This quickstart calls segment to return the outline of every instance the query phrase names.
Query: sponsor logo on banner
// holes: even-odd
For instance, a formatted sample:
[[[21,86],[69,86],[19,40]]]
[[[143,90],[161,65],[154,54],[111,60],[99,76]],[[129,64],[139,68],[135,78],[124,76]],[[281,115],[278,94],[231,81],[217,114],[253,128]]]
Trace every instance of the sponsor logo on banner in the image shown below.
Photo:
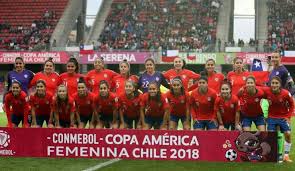
[[[10,141],[11,141],[10,136],[6,131],[0,130],[0,155],[6,156],[10,156],[14,155],[14,152],[11,150],[5,148],[9,147]]]

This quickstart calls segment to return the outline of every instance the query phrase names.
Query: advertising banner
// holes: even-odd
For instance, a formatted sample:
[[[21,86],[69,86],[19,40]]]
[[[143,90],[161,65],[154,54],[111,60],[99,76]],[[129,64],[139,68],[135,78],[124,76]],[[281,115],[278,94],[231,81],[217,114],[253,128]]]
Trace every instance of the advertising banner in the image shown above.
[[[103,58],[105,64],[117,64],[125,59],[130,63],[133,64],[144,64],[145,60],[148,58],[153,57],[153,53],[147,52],[131,52],[133,51],[125,52],[97,52],[90,54],[80,54],[80,63],[83,64],[93,64],[96,58]]]
[[[277,152],[277,140],[275,132],[249,132],[227,131],[194,131],[150,130],[120,130],[98,129],[58,129],[36,128],[0,128],[0,156],[33,157],[58,157],[81,158],[111,158],[134,159],[163,160],[222,161],[230,161],[241,162],[245,161],[256,162],[276,162]]]
[[[65,64],[68,60],[70,57],[70,55],[66,52],[0,52],[0,64],[13,64],[15,60],[16,57],[21,57],[23,58],[25,63],[28,64],[44,64],[44,63],[47,59],[51,57],[55,63],[60,64]]]

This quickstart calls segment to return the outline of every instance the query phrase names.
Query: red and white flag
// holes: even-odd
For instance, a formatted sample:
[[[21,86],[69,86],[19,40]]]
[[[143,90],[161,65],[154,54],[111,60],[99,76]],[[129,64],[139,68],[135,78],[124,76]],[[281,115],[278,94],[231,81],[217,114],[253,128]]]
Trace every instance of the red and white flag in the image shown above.
[[[163,50],[162,53],[162,62],[173,62],[176,57],[178,57],[179,51],[180,50]]]

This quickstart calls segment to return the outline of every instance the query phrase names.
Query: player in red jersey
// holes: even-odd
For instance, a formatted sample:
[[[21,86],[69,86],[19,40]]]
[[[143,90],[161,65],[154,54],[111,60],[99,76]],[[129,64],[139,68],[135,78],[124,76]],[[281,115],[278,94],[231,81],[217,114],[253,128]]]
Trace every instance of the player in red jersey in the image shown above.
[[[66,86],[62,84],[63,85],[58,86],[57,90],[57,94],[53,101],[53,108],[55,123],[55,127],[60,128],[60,127],[67,128],[72,127],[70,128],[76,127],[75,122],[75,110],[74,101],[68,94],[67,88]],[[52,120],[52,118],[50,118],[50,123]]]
[[[78,82],[80,77],[83,75],[79,74],[79,65],[77,59],[71,57],[67,63],[66,68],[67,66],[67,72],[60,75],[60,77],[62,81],[63,84],[66,85],[68,92],[69,95],[71,96],[76,93],[77,93],[77,82]]]
[[[172,80],[171,85],[170,91],[166,92],[166,96],[170,105],[170,120],[169,125],[170,129],[176,130],[178,126],[179,120],[181,120],[183,127],[186,131],[190,129],[190,113],[189,98],[189,94],[185,91],[181,80],[180,77],[177,77]]]
[[[119,65],[120,75],[115,76],[112,83],[112,88],[117,95],[121,94],[121,93],[125,92],[125,82],[126,80],[130,80],[137,84],[138,83],[138,79],[137,76],[133,75],[130,75],[130,64],[126,61],[128,60],[123,60]]]
[[[95,113],[95,120],[97,121],[96,128],[105,128],[103,127],[110,128],[118,128],[118,99],[115,93],[110,92],[110,87],[107,81],[103,80],[102,80],[99,85],[100,91],[99,89],[99,94],[97,94],[95,98],[94,105],[96,106]]]
[[[194,126],[193,124],[194,129],[199,130],[205,130],[203,129],[212,130],[217,130],[217,126],[216,115],[214,111],[214,104],[217,97],[216,91],[208,87],[208,81],[206,77],[202,76],[198,81],[198,88],[192,91],[190,99],[191,105],[191,110],[194,121]]]
[[[6,94],[4,103],[5,109],[6,115],[7,113],[8,127],[18,127],[18,126],[22,120],[22,126],[25,127],[29,127],[28,121],[29,105],[27,101],[26,100],[26,96],[27,96],[25,92],[21,90],[21,83],[15,80],[15,81],[12,82],[11,87],[11,91]]]
[[[265,122],[261,106],[261,99],[265,98],[265,94],[263,90],[260,88],[256,86],[256,82],[254,77],[249,75],[246,79],[246,85],[245,87],[240,89],[238,93],[238,97],[240,101],[241,109],[242,126],[244,131],[250,131],[251,126],[253,121],[259,131],[265,131]]]
[[[32,127],[42,127],[42,126],[45,120],[47,125],[47,126],[53,123],[49,123],[50,116],[52,115],[52,107],[53,95],[48,91],[46,91],[47,88],[44,80],[38,80],[36,83],[36,92],[35,94],[30,96],[30,100],[29,101],[31,106],[32,118]]]
[[[280,131],[284,133],[285,140],[284,149],[285,152],[284,157],[280,156],[279,157],[279,162],[283,160],[287,162],[292,162],[292,161],[289,156],[289,154],[291,147],[291,125],[290,127],[291,121],[291,116],[294,110],[294,101],[291,95],[287,90],[283,89],[282,88],[282,83],[281,79],[277,76],[274,76],[270,81],[270,88],[264,88],[265,93],[269,103],[269,112],[267,122],[268,125],[267,128],[268,131],[275,131],[277,130],[277,126],[279,127]]]
[[[125,84],[125,92],[120,94],[118,98],[118,103],[120,118],[120,128],[133,128],[133,121],[134,123],[134,129],[141,128],[140,113],[140,98],[141,94],[138,91],[136,87],[136,84],[132,81],[126,81]]]
[[[55,65],[51,58],[49,58],[49,59],[45,61],[44,66],[44,71],[40,72],[37,73],[33,78],[30,84],[30,86],[36,86],[37,81],[41,79],[42,81],[43,79],[46,84],[46,91],[50,92],[53,96],[56,92],[56,90],[57,86],[61,84],[61,80],[59,76],[59,74],[54,71]]]
[[[231,85],[229,82],[225,81],[221,84],[220,97],[216,98],[214,110],[216,111],[219,126],[218,130],[233,130],[237,129],[238,130],[242,130],[240,124],[240,106],[238,97],[232,94],[231,91]]]
[[[233,62],[234,62],[233,67],[234,70],[229,72],[227,76],[227,79],[231,82],[232,86],[232,94],[237,95],[237,94],[241,87],[243,87],[246,83],[246,79],[250,74],[249,72],[244,69],[243,59],[236,57],[238,58],[235,58]]]
[[[76,117],[79,123],[79,128],[85,128],[85,127],[89,121],[89,126],[90,128],[94,128],[93,122],[92,119],[94,115],[94,94],[90,92],[87,90],[86,83],[83,77],[79,78],[78,87],[77,93],[74,94],[73,97],[75,103],[75,107]]]
[[[179,57],[178,57],[174,59],[174,68],[169,70],[163,74],[164,76],[169,82],[171,84],[172,79],[178,76],[180,77],[183,83],[184,87],[185,90],[187,91],[189,87],[188,84],[190,80],[197,80],[200,76],[200,75],[195,73],[195,72],[185,69],[184,68],[185,65],[184,60],[183,60]]]
[[[118,75],[117,73],[111,70],[107,69],[104,68],[104,63],[103,58],[96,58],[94,62],[94,69],[90,71],[86,74],[86,82],[93,93],[95,93],[95,94],[99,92],[99,85],[100,81],[105,80],[110,85],[112,85],[112,81],[115,76]]]
[[[208,59],[205,64],[205,70],[200,73],[200,75],[205,76],[208,78],[208,87],[212,88],[213,89],[219,94],[221,85],[224,79],[224,75],[215,71],[215,60],[213,59]],[[196,88],[197,88],[198,84],[199,83],[197,83],[189,87],[189,91],[191,91]]]
[[[152,127],[155,129],[168,129],[169,111],[169,104],[167,99],[164,94],[161,94],[157,82],[150,82],[148,88],[148,92],[144,94],[143,95],[141,99],[140,106],[141,106],[140,110],[140,114],[143,125],[143,129],[151,129]]]

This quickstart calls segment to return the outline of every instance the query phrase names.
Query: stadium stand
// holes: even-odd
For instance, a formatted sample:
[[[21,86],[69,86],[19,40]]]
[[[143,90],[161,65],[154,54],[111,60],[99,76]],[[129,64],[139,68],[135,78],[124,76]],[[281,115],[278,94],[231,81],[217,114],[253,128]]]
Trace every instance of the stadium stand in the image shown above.
[[[269,12],[268,19],[268,38],[266,42],[265,43],[265,51],[270,51],[279,48],[290,49],[294,50],[295,48],[295,33],[294,29],[295,19],[294,20],[295,12],[295,0],[269,0],[267,3],[268,8]]]
[[[109,15],[105,21],[105,26],[99,38],[99,49],[103,51],[114,49],[139,50],[155,50],[162,49],[195,50],[204,51],[210,45],[215,44],[216,38],[216,33],[219,9],[222,4],[219,0],[161,0],[157,1],[147,0],[114,0],[111,6],[111,9]]]
[[[39,50],[48,48],[49,44],[50,37],[55,28],[56,25],[64,11],[66,6],[67,6],[68,0],[50,0],[52,1],[44,0],[0,0],[0,50]]]

